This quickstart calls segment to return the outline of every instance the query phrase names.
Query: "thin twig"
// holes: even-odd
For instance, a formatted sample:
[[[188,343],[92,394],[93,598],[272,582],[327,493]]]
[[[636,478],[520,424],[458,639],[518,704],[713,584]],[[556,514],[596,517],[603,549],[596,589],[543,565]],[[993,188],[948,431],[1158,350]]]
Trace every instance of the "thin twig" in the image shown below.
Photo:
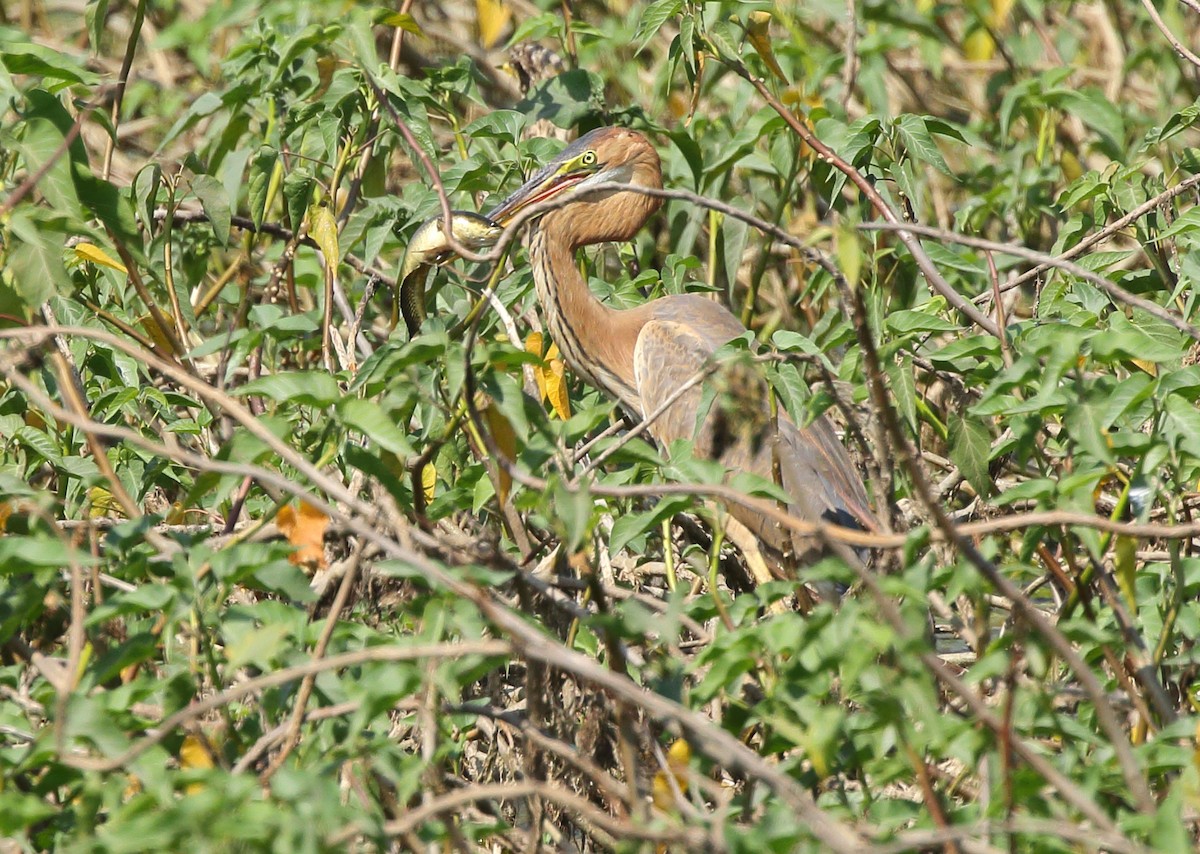
[[[1152,0],[1142,0],[1142,4],[1156,26],[1167,40],[1178,55],[1189,62],[1198,69],[1200,69],[1200,56],[1198,56],[1183,44],[1170,30],[1151,1]]]
[[[908,224],[898,225],[887,223],[863,223],[858,227],[864,230],[878,230],[893,231],[904,229],[917,234],[983,250],[997,252],[1059,268],[1098,287],[1115,300],[1143,311],[1172,326],[1195,340],[1200,341],[1200,330],[1156,303],[1131,293],[1109,280],[1075,263],[1016,245],[997,242],[954,233],[943,229]]]

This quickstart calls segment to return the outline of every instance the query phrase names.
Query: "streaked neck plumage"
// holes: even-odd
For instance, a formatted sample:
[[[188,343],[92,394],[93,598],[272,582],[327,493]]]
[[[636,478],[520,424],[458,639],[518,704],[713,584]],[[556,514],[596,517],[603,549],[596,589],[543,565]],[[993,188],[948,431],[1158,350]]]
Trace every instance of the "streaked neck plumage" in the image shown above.
[[[574,247],[560,230],[566,218],[549,215],[532,226],[529,251],[537,295],[545,313],[550,334],[570,368],[589,383],[616,399],[629,411],[640,414],[641,404],[632,373],[633,349],[647,313],[642,307],[628,311],[615,310],[603,304],[591,291],[576,265]]]

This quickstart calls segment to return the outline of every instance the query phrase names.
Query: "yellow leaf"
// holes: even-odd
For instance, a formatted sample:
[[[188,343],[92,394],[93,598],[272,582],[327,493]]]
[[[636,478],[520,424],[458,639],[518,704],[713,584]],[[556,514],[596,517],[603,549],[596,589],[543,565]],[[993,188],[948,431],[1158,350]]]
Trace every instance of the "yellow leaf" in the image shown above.
[[[179,757],[180,767],[186,769],[196,768],[209,769],[214,767],[212,757],[200,738],[193,734],[188,734],[181,745]]]
[[[73,248],[75,254],[79,260],[111,268],[123,274],[127,274],[127,268],[120,262],[114,259],[99,247],[91,243],[77,243]]]
[[[1131,357],[1130,361],[1137,367],[1147,374],[1153,377],[1157,377],[1157,364],[1153,362]]]
[[[123,510],[113,497],[110,491],[100,486],[95,486],[88,489],[88,497],[90,502],[89,517],[94,519],[115,516],[124,516]]]
[[[487,426],[500,452],[509,460],[515,459],[516,453],[516,440],[515,433],[509,421],[493,403],[489,402],[483,411],[487,422]],[[498,475],[497,494],[498,501],[503,504],[507,501],[511,488],[511,477],[505,468],[497,462]]]
[[[422,35],[421,28],[411,14],[398,12],[390,12],[378,20],[379,25],[397,28],[416,35]]]
[[[670,779],[664,770],[660,769],[655,775],[652,782],[653,805],[664,811],[671,809],[675,803],[675,795],[674,788],[677,787],[680,793],[685,793],[688,788],[686,774],[691,756],[690,747],[684,739],[676,739],[668,749],[666,759],[667,769],[670,773]],[[672,787],[671,777],[675,781]]]
[[[324,94],[328,89],[331,83],[333,74],[339,63],[337,57],[332,54],[324,54],[317,58],[316,63],[319,79],[319,84],[315,92],[308,97],[309,102],[315,100]]]
[[[776,75],[780,80],[786,83],[786,78],[774,55],[769,33],[769,28],[772,17],[770,12],[763,10],[759,10],[749,13],[746,31],[751,44],[772,73]]]
[[[852,286],[857,286],[861,274],[862,254],[856,229],[846,224],[842,224],[835,230],[835,248],[840,268],[848,283]]]
[[[192,734],[187,734],[181,746],[179,756],[179,764],[182,769],[210,769],[214,767],[214,763],[209,751],[199,736]],[[187,786],[186,793],[192,795],[203,789],[203,785],[199,783],[192,783]]]
[[[296,549],[288,558],[293,564],[323,570],[327,565],[325,557],[323,539],[329,523],[329,517],[306,502],[300,500],[298,510],[289,505],[281,507],[276,517],[276,523],[279,529]]]
[[[997,29],[1007,21],[1016,0],[991,0],[991,11],[989,17],[989,24]]]
[[[12,514],[15,506],[13,502],[9,501],[0,501],[0,533],[4,533],[8,519]]]
[[[1084,170],[1082,165],[1075,154],[1068,150],[1063,150],[1059,158],[1059,164],[1063,172],[1064,178],[1069,182],[1075,181],[1082,176]]]
[[[339,259],[338,236],[336,221],[328,206],[324,204],[318,204],[309,208],[309,233],[324,256],[324,261],[327,270],[332,270],[337,264]]]
[[[527,352],[538,357],[542,357],[544,340],[541,332],[530,332],[525,341],[525,348]],[[545,401],[548,393],[544,365],[536,365],[533,372],[538,388],[540,401]]]
[[[1137,605],[1136,592],[1135,588],[1137,539],[1129,536],[1117,535],[1115,546],[1115,558],[1116,580],[1129,608],[1136,613]]]
[[[422,469],[421,476],[422,488],[426,502],[432,502],[435,496],[436,478],[437,473],[436,468],[432,463],[426,463]]]
[[[555,414],[564,422],[570,418],[570,405],[565,376],[565,366],[558,352],[557,345],[552,344],[546,358],[547,366],[539,372],[544,381],[544,397],[548,397]]]
[[[511,12],[501,0],[476,0],[480,42],[482,47],[489,49],[497,42],[507,26],[511,18]]]
[[[158,348],[161,352],[168,353],[177,354],[174,346],[163,330],[150,313],[139,317],[138,323],[146,334]]]
[[[976,62],[982,62],[992,59],[995,53],[995,44],[991,35],[986,29],[976,28],[964,38],[962,48],[964,56],[969,60]]]

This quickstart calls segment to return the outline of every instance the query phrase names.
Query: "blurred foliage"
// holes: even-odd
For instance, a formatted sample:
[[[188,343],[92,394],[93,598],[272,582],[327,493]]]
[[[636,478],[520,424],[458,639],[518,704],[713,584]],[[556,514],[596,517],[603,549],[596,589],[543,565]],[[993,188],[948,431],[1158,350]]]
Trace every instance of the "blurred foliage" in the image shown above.
[[[347,2],[24,2],[0,10],[0,548],[0,831],[19,850],[330,850],[421,846],[577,849],[704,844],[719,850],[824,850],[803,814],[694,731],[687,750],[677,724],[625,704],[581,676],[479,645],[508,632],[444,578],[474,584],[555,641],[712,720],[813,795],[827,816],[880,845],[947,827],[1010,851],[1191,850],[1200,814],[1197,533],[1120,536],[1030,511],[1060,511],[1158,525],[1192,523],[1200,480],[1200,375],[1193,338],[1200,264],[1200,78],[1137,4],[872,2],[779,3],[504,0],[417,4],[403,12]],[[909,476],[875,426],[853,322],[829,276],[793,249],[736,219],[672,198],[632,245],[586,252],[594,292],[618,307],[685,290],[714,294],[784,356],[769,369],[783,405],[801,418],[835,407],[866,441],[877,507],[909,540],[873,561],[898,623],[861,589],[808,615],[764,612],[791,584],[749,591],[709,570],[737,563],[681,519],[698,501],[597,498],[591,486],[712,481],[707,467],[610,432],[613,404],[582,383],[546,393],[562,364],[543,358],[531,278],[521,253],[497,287],[519,337],[485,309],[473,348],[463,332],[486,268],[462,264],[436,278],[424,332],[412,341],[393,323],[388,283],[415,228],[440,209],[437,189],[378,97],[385,97],[439,173],[453,207],[482,211],[562,144],[525,133],[537,121],[580,131],[615,122],[643,129],[661,151],[666,185],[731,203],[825,251],[862,292],[894,406],[955,520],[1008,519],[975,545],[1053,618],[1104,685],[1097,699],[960,554],[932,542]],[[972,326],[931,290],[893,234],[860,228],[878,217],[844,173],[816,155],[734,68],[739,61],[908,220],[1055,255],[1086,243],[1075,263],[1181,319],[1122,305],[1079,275],[1049,269],[992,299],[1032,265],[1016,255],[926,239],[924,246],[950,285],[1004,321],[1003,340]],[[503,67],[511,44],[533,39],[560,53],[569,69],[524,91]],[[495,442],[549,486],[536,490],[507,478],[465,416],[468,367]],[[936,648],[1003,722],[1002,739],[944,687],[920,655]],[[1140,804],[1097,713],[1097,700],[1118,714],[1154,804]],[[358,650],[357,664],[236,690],[248,680]],[[578,801],[489,791],[470,801],[470,786],[543,781]],[[1167,3],[1164,23],[1196,51],[1196,11]],[[1067,782],[1054,783],[1010,752],[1012,738],[1029,743]],[[390,557],[362,527],[427,554],[431,564]],[[831,557],[804,575],[854,586],[857,575]],[[313,466],[361,502],[351,507],[313,481]],[[522,393],[524,366],[542,380],[542,399]],[[572,488],[589,455],[616,451]],[[75,328],[55,337],[20,337],[45,324]]]

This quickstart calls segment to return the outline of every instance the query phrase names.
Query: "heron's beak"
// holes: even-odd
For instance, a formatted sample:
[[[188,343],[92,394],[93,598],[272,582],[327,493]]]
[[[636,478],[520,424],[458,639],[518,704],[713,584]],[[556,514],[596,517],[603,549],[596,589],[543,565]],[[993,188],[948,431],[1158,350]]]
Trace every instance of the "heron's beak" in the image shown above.
[[[538,172],[528,181],[487,214],[488,218],[502,226],[507,226],[522,210],[552,198],[576,186],[597,174],[599,168],[595,166],[588,167],[578,164],[578,157],[562,163],[553,162]]]

